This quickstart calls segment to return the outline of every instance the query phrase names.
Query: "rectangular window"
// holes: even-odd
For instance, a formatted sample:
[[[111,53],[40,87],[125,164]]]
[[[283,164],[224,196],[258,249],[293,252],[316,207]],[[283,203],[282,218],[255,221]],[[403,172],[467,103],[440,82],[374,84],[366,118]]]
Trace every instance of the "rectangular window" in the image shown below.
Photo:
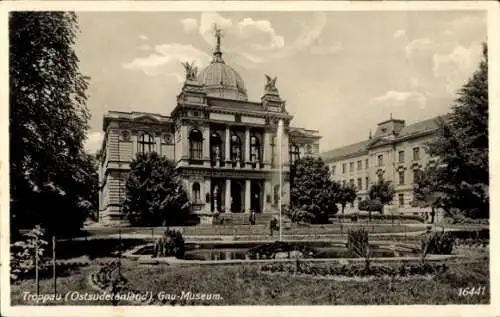
[[[334,165],[331,166],[332,175],[335,175],[336,170],[336,166]]]
[[[367,158],[365,161],[365,169],[368,169],[369,167],[369,161]]]
[[[399,205],[400,207],[404,207],[404,193],[399,193],[398,195]]]
[[[399,163],[404,163],[404,151],[399,151]]]
[[[404,171],[399,171],[399,185],[404,185],[405,181],[405,175]]]
[[[365,189],[368,190],[369,182],[369,178],[367,177],[365,177]]]
[[[352,187],[354,187],[355,186],[354,179],[350,179],[349,182]]]
[[[349,165],[349,172],[353,172],[354,170],[354,162],[350,162]]]
[[[420,160],[420,149],[419,147],[415,147],[414,149],[413,147],[413,160],[416,161]]]
[[[382,166],[384,165],[383,158],[383,154],[379,154],[381,155],[378,155],[377,159],[378,163],[378,166]]]
[[[357,181],[357,187],[360,191],[362,188],[362,178],[358,178]]]
[[[363,161],[359,160],[357,162],[357,169],[358,171],[362,169],[362,162]]]
[[[342,173],[344,173],[345,175],[346,171],[346,163],[343,163],[342,166]]]

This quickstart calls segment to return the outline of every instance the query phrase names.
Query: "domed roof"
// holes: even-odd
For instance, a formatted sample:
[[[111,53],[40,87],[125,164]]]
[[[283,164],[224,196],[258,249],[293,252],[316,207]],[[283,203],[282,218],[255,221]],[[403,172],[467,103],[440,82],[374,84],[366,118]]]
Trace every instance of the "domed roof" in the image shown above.
[[[232,67],[222,62],[213,62],[205,68],[201,70],[198,76],[198,80],[205,86],[205,90],[208,96],[218,97],[228,99],[242,100],[246,101],[248,99],[243,79]]]
[[[216,48],[213,54],[213,58],[211,64],[210,64],[199,72],[198,77],[198,81],[204,85],[204,88],[208,96],[219,97],[219,98],[239,100],[247,101],[248,100],[244,82],[239,73],[235,71],[232,67],[226,64],[222,58],[222,53],[220,50],[220,38],[221,36],[220,31],[216,31],[216,35],[217,43]]]

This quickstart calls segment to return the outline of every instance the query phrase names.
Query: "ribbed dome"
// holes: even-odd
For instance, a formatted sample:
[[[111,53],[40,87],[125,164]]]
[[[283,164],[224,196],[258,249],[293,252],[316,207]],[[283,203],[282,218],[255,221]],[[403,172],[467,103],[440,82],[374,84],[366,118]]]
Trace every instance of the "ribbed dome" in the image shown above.
[[[247,101],[247,95],[244,82],[241,76],[230,66],[226,64],[220,59],[215,58],[210,65],[200,71],[198,78],[199,82],[205,85],[205,90],[207,95],[217,97],[228,99],[242,100]]]
[[[209,97],[210,96],[228,99],[248,101],[248,99],[244,83],[241,77],[233,68],[228,65],[226,65],[222,57],[221,46],[221,41],[222,33],[216,24],[214,28],[216,40],[216,46],[213,55],[212,63],[198,73],[198,81],[205,85],[205,91]]]

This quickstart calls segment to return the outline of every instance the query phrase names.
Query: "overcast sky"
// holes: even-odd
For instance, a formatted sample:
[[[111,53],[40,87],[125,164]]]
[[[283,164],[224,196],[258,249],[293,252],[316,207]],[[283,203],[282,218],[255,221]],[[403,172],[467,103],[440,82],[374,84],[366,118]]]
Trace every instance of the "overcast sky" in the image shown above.
[[[209,63],[214,45],[212,25],[216,21],[224,31],[222,46],[225,61],[241,74],[245,82],[250,100],[259,101],[264,89],[264,74],[278,76],[277,86],[283,99],[287,100],[287,109],[294,117],[293,126],[319,130],[323,137],[319,150],[324,151],[366,139],[370,129],[375,129],[378,122],[388,119],[390,114],[409,123],[429,118],[447,112],[452,104],[456,91],[470,76],[477,67],[481,54],[481,42],[486,40],[486,17],[485,13],[460,11],[452,12],[281,12],[162,13],[151,12],[133,13],[98,13],[92,12],[78,13],[81,32],[77,45],[81,71],[91,77],[88,104],[92,116],[87,149],[93,153],[99,148],[102,136],[102,116],[109,110],[154,112],[169,115],[173,108],[182,83],[183,69],[180,63],[184,61],[194,61],[202,67]]]

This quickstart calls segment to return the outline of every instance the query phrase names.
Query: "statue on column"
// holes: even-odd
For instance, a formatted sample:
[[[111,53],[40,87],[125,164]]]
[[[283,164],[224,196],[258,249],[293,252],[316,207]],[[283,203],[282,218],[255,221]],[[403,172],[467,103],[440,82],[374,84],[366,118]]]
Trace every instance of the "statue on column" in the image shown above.
[[[276,87],[277,76],[273,78],[266,74],[265,76],[266,78],[265,92],[273,93],[277,93],[278,91],[278,89]]]
[[[185,70],[186,81],[187,80],[195,81],[197,79],[197,75],[198,69],[195,65],[195,63],[194,61],[190,63],[188,62],[183,62],[182,64]]]

